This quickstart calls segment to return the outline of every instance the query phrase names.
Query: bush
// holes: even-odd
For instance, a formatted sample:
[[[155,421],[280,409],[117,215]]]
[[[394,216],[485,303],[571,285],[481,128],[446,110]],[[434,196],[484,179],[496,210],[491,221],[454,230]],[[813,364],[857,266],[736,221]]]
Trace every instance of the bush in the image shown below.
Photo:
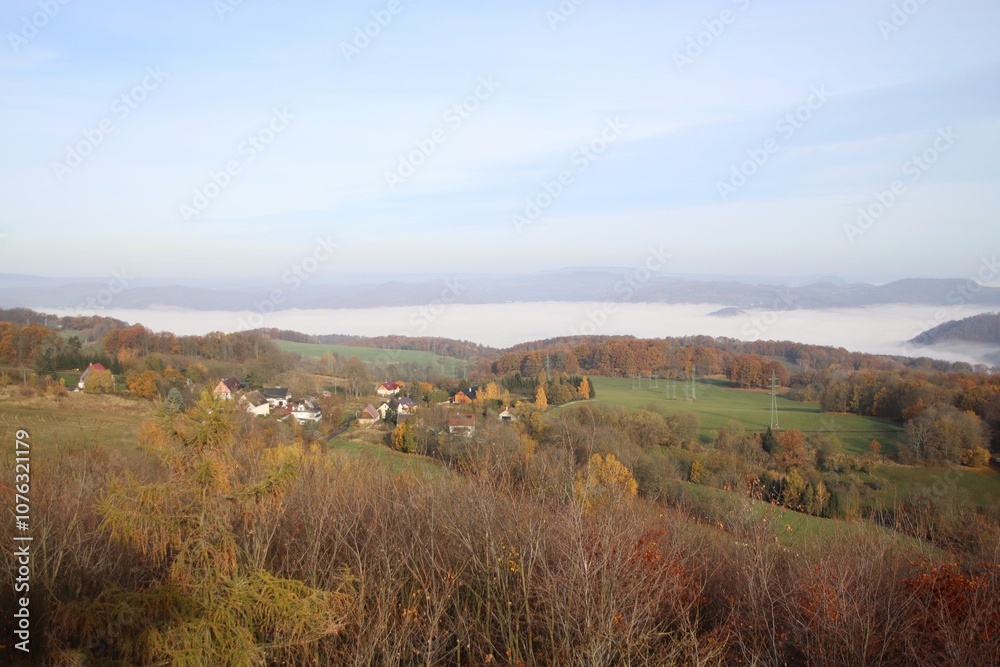
[[[988,467],[990,462],[990,452],[983,447],[976,447],[965,451],[962,460],[962,464],[969,467]]]

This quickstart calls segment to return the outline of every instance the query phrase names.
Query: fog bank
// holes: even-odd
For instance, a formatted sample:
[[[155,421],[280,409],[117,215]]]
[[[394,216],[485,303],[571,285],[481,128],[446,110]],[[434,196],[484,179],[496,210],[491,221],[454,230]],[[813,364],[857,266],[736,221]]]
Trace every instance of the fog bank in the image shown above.
[[[548,302],[493,304],[431,304],[426,306],[388,307],[365,309],[287,310],[272,313],[159,309],[136,310],[108,308],[82,314],[98,314],[180,334],[202,334],[212,331],[232,332],[260,327],[272,327],[316,334],[435,336],[466,340],[501,348],[523,342],[559,336],[580,335],[631,335],[644,338],[697,335],[753,340],[789,340],[805,343],[835,346],[868,353],[913,356],[931,356],[952,361],[985,362],[988,355],[997,351],[975,346],[917,347],[906,342],[921,332],[949,320],[992,311],[978,306],[920,306],[905,304],[860,308],[778,311],[752,309],[730,317],[708,315],[722,308],[721,304],[610,303],[585,302]],[[56,309],[56,315],[81,314],[78,309]]]

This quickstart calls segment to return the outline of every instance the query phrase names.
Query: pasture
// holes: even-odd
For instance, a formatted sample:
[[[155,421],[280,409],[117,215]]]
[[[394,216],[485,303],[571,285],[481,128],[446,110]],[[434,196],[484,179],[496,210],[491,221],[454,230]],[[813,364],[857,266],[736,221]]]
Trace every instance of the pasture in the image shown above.
[[[283,351],[298,354],[304,357],[319,358],[331,352],[343,361],[354,356],[367,363],[380,364],[413,364],[430,369],[431,373],[459,377],[465,372],[465,362],[459,358],[436,355],[432,352],[359,347],[344,345],[302,343],[279,340],[274,340],[275,344]]]
[[[330,441],[327,446],[332,455],[341,456],[350,461],[359,463],[365,466],[377,466],[386,468],[393,474],[408,472],[418,477],[428,476],[433,477],[443,475],[448,471],[441,463],[428,457],[418,455],[399,452],[382,445],[366,443],[341,437]]]
[[[75,392],[60,398],[49,396],[28,398],[16,397],[10,391],[0,396],[0,431],[7,442],[12,441],[14,431],[24,429],[30,433],[33,453],[48,454],[58,452],[61,448],[100,445],[112,448],[136,448],[135,434],[140,423],[153,415],[153,404],[147,401],[107,395],[98,395]]]
[[[624,407],[628,409],[644,409],[650,407],[667,414],[685,411],[696,413],[701,421],[701,436],[704,441],[710,439],[713,432],[723,427],[731,420],[739,421],[749,431],[764,431],[768,427],[770,415],[770,393],[765,390],[749,390],[732,388],[725,379],[708,378],[696,381],[696,398],[689,401],[690,382],[676,382],[671,386],[666,380],[660,380],[651,387],[648,380],[642,380],[641,387],[634,388],[630,378],[589,377],[596,391],[594,402],[611,407]],[[858,454],[867,453],[872,438],[881,442],[883,454],[895,454],[898,450],[897,440],[901,431],[899,426],[886,420],[855,415],[821,413],[818,403],[803,403],[792,401],[779,394],[777,398],[778,420],[781,429],[797,429],[807,433],[826,432],[836,435],[842,443],[846,452]]]

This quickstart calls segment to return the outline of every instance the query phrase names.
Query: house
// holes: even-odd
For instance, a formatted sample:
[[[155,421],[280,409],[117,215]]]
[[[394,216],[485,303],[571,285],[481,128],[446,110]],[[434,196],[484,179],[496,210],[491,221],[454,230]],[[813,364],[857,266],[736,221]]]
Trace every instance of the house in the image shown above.
[[[459,404],[471,404],[476,398],[479,391],[479,387],[471,387],[458,391],[452,398],[452,403]]]
[[[376,394],[382,397],[387,397],[396,395],[401,390],[401,386],[395,382],[388,382],[379,386],[376,391]]]
[[[508,409],[510,408],[506,408],[497,416],[501,422],[512,422],[517,421],[516,416]]]
[[[229,400],[234,398],[235,392],[243,388],[242,384],[236,377],[228,377],[219,380],[212,393],[217,398],[224,400]]]
[[[86,379],[92,371],[105,371],[107,370],[102,364],[98,363],[91,363],[85,370],[81,375],[78,381],[78,389],[84,389],[85,385]]]
[[[453,413],[448,415],[448,422],[449,434],[456,435],[463,435],[470,438],[475,432],[475,415],[471,413]]]
[[[413,415],[407,413],[397,412],[396,417],[396,423],[397,425],[406,423]]]
[[[377,409],[380,418],[384,420],[391,409],[391,408],[388,402],[383,402]]]
[[[244,395],[240,398],[240,402],[245,405],[247,412],[257,416],[265,416],[269,415],[271,406],[261,392],[254,391]]]
[[[322,416],[321,408],[310,400],[306,399],[301,403],[293,408],[291,413],[294,418],[300,422],[310,421],[317,422],[321,420]]]
[[[356,420],[360,426],[371,426],[380,420],[378,412],[374,406],[369,403],[358,415]]]
[[[292,395],[289,388],[264,388],[260,391],[272,407],[287,407],[291,401]]]
[[[412,399],[408,397],[403,397],[397,401],[397,409],[398,413],[407,415],[411,414],[417,410],[418,404]]]

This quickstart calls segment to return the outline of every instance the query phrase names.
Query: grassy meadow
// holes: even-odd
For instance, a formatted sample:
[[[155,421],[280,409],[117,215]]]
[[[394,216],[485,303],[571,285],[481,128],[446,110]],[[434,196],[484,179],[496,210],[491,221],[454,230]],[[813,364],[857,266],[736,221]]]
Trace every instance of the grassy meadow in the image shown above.
[[[152,416],[155,407],[148,401],[117,396],[73,392],[63,397],[44,396],[28,398],[19,397],[9,390],[0,395],[0,433],[12,435],[17,429],[26,429],[30,434],[34,453],[54,453],[61,449],[99,444],[110,448],[134,448],[136,444],[136,432],[141,421]]]
[[[645,408],[651,405],[667,413],[686,411],[697,413],[700,419],[702,439],[709,439],[713,431],[723,427],[732,419],[741,422],[748,431],[763,431],[768,427],[770,414],[770,393],[765,390],[748,390],[732,388],[725,379],[707,378],[696,382],[696,400],[689,400],[690,382],[674,382],[673,387],[665,380],[658,380],[658,388],[649,386],[649,381],[644,379],[641,388],[633,388],[631,380],[622,378],[590,377],[596,392],[595,402],[608,406],[635,409]],[[820,431],[835,433],[843,444],[845,451],[852,453],[866,453],[872,439],[880,440],[883,454],[895,454],[898,449],[897,440],[901,431],[899,426],[886,420],[855,415],[821,413],[818,403],[798,403],[779,395],[777,401],[781,429],[797,429],[808,433]]]
[[[411,363],[433,368],[433,372],[448,375],[457,375],[463,371],[465,362],[459,358],[437,355],[427,351],[396,350],[327,344],[302,343],[280,340],[276,340],[275,343],[282,351],[295,353],[307,357],[318,358],[331,352],[341,359],[347,359],[354,356],[367,363],[385,364],[398,363]]]

